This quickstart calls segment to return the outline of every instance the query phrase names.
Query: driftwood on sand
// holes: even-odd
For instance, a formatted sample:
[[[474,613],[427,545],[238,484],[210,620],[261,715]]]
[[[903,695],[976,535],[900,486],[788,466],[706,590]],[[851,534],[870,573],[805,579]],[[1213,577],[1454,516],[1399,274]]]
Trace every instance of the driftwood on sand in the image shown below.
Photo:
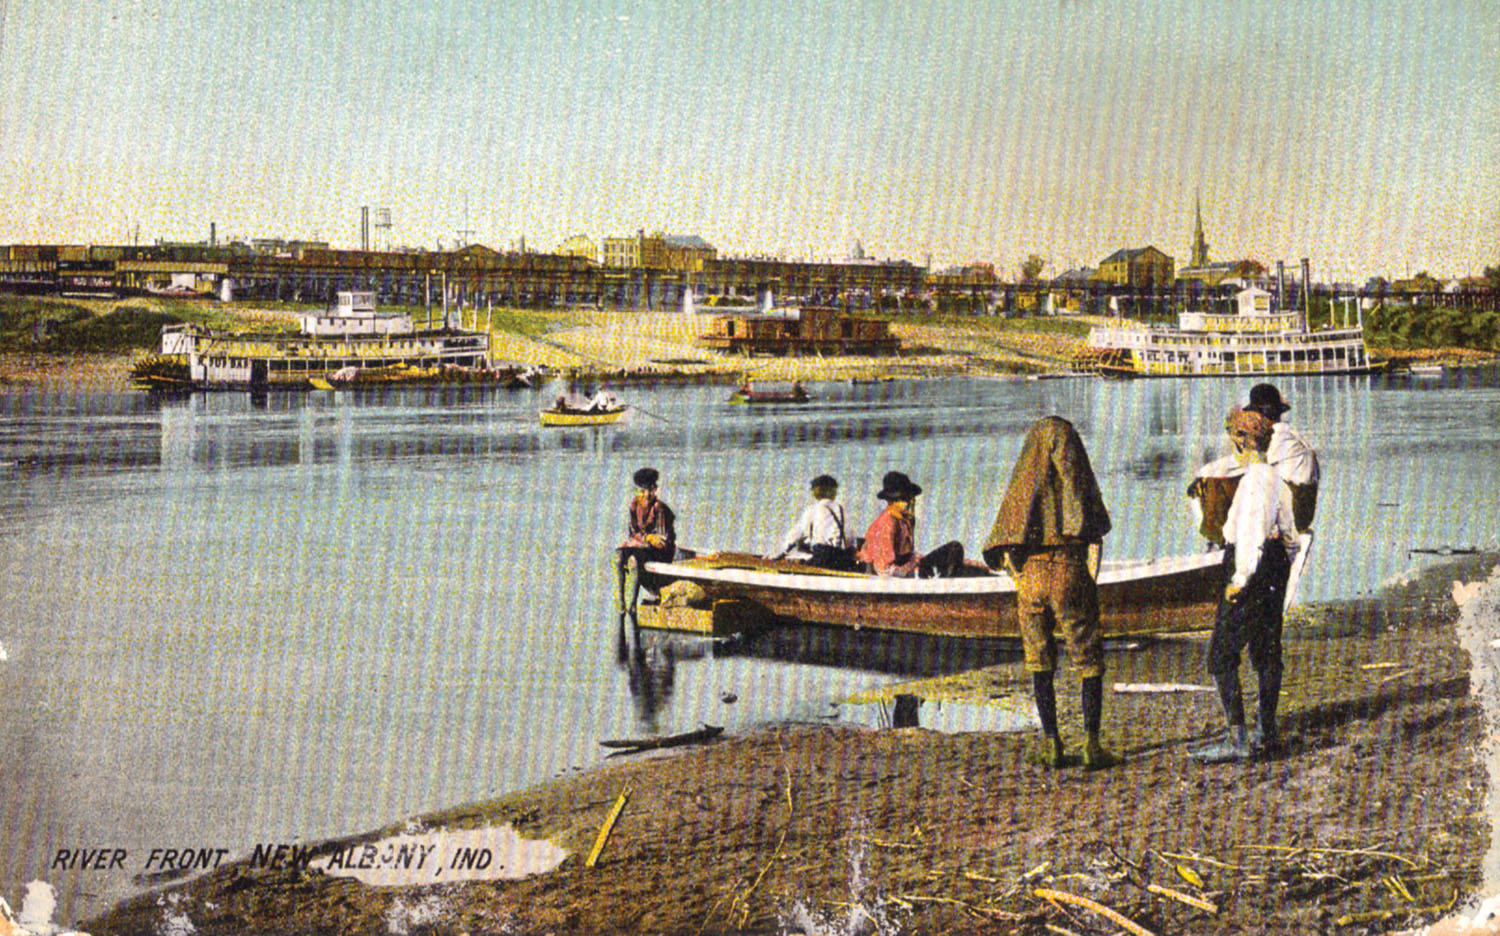
[[[616,739],[602,740],[598,742],[601,746],[618,750],[623,753],[633,753],[639,751],[659,749],[703,742],[722,734],[724,727],[705,724],[698,729],[677,734],[650,738],[630,739]]]

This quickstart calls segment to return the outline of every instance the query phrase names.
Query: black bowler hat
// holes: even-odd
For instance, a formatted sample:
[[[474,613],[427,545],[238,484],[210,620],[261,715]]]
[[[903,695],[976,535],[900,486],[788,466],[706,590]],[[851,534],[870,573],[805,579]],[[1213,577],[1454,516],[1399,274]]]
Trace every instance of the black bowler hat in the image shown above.
[[[882,482],[882,490],[875,496],[886,501],[909,500],[922,493],[922,488],[912,482],[906,474],[896,471],[885,473]]]
[[[822,487],[829,488],[838,488],[838,481],[830,475],[822,474],[812,479],[809,486],[814,489]]]
[[[1284,403],[1276,387],[1266,382],[1253,387],[1250,393],[1249,404],[1247,408],[1258,412],[1275,422],[1283,413],[1290,409],[1289,405]]]
[[[647,489],[656,487],[659,479],[659,473],[655,468],[646,467],[638,470],[633,474],[633,481],[636,487],[640,489]]]

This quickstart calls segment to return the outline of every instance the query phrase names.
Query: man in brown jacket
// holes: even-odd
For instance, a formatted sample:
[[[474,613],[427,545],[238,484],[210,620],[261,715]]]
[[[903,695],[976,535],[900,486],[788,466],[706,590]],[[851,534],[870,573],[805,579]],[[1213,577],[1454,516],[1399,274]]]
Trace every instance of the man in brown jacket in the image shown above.
[[[1075,428],[1063,418],[1049,415],[1031,426],[982,556],[991,568],[1006,567],[1016,581],[1018,615],[1027,668],[1031,673],[1038,714],[1046,738],[1035,759],[1050,767],[1064,766],[1065,757],[1057,723],[1054,678],[1058,659],[1054,626],[1063,632],[1073,661],[1082,678],[1082,708],[1087,737],[1083,758],[1086,769],[1097,770],[1120,763],[1100,742],[1103,660],[1096,581],[1103,539],[1112,527],[1087,454]]]

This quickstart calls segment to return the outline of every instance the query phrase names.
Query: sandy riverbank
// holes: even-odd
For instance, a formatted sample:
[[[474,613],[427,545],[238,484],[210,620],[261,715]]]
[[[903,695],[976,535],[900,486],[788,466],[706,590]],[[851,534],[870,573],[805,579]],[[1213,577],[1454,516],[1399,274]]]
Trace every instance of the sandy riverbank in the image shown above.
[[[130,368],[145,352],[92,354],[34,353],[0,353],[0,388],[25,387],[53,392],[73,389],[95,391],[122,391],[131,389]]]
[[[1462,559],[1390,587],[1375,598],[1306,609],[1287,634],[1286,751],[1252,764],[1203,767],[1186,758],[1187,745],[1216,732],[1220,718],[1213,695],[1108,693],[1105,711],[1107,741],[1128,759],[1123,766],[1096,774],[1031,766],[1023,756],[1028,738],[1015,734],[785,725],[672,754],[638,755],[492,801],[456,808],[319,848],[324,854],[409,829],[461,829],[512,824],[525,838],[550,839],[570,852],[557,869],[518,880],[378,888],[311,870],[252,870],[240,863],[163,893],[143,896],[83,925],[91,934],[159,932],[167,919],[190,922],[197,933],[883,933],[1115,933],[1123,929],[1073,896],[1110,908],[1150,933],[1359,933],[1400,931],[1450,914],[1481,888],[1480,865],[1491,836],[1480,756],[1484,714],[1470,692],[1470,656],[1459,644],[1454,583],[1487,577],[1498,561],[1492,556]],[[1202,682],[1202,637],[1186,637],[1110,653],[1107,683]],[[936,684],[899,687],[935,698],[1024,698],[1024,674],[1013,663]],[[625,789],[632,791],[595,868],[582,863],[611,806]],[[1076,700],[1062,691],[1061,708],[1076,739]]]

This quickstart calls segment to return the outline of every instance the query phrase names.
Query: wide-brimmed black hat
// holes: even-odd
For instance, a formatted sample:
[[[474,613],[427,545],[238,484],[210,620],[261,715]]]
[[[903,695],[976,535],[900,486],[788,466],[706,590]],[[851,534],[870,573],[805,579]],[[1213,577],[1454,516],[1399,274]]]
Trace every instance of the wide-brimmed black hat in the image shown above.
[[[1246,408],[1260,413],[1274,422],[1291,407],[1284,403],[1276,387],[1266,382],[1253,387],[1250,393],[1249,403]]]
[[[656,487],[659,479],[659,473],[656,468],[647,467],[636,470],[633,475],[633,481],[636,487],[642,489],[647,489]]]
[[[922,488],[912,482],[906,474],[896,471],[885,473],[882,482],[882,489],[875,497],[887,501],[908,500],[922,493]]]
[[[825,473],[811,479],[810,488],[830,487],[834,488],[838,488],[838,481],[832,476]]]

